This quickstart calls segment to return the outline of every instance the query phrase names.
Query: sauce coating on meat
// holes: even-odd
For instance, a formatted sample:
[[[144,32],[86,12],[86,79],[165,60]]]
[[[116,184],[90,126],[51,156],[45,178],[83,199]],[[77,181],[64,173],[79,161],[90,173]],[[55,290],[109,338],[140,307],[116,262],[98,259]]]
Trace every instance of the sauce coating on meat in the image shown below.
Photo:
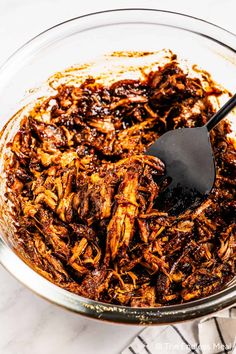
[[[172,128],[203,126],[215,111],[208,97],[222,93],[210,82],[211,89],[206,91],[198,78],[192,78],[183,72],[177,61],[173,61],[148,74],[145,80],[123,80],[106,87],[89,78],[79,87],[60,85],[56,95],[37,105],[21,122],[20,129],[8,145],[12,155],[6,157],[7,191],[6,196],[13,202],[16,224],[14,241],[18,248],[33,265],[34,269],[54,283],[72,292],[95,300],[122,305],[143,307],[160,306],[188,301],[207,296],[221,289],[235,274],[236,205],[235,194],[236,154],[233,144],[225,136],[230,130],[228,122],[222,122],[211,134],[217,169],[216,183],[210,196],[196,209],[174,218],[158,209],[155,202],[161,187],[157,180],[165,174],[165,166],[158,158],[144,155],[145,150],[161,135]]]

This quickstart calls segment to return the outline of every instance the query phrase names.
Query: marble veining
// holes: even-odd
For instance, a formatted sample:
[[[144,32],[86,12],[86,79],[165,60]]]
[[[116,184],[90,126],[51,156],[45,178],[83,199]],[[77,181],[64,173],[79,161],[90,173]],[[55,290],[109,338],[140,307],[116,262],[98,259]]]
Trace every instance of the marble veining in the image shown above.
[[[1,265],[0,268],[0,354],[94,354],[118,354],[142,328],[134,326],[115,325],[92,320],[69,312],[40,298],[27,289],[12,277]],[[82,2],[75,0],[43,0],[39,1],[33,0],[0,0],[0,43],[1,49],[0,64],[21,44],[43,30],[66,19],[87,13],[110,8],[135,7],[142,7],[159,8],[186,13],[206,19],[236,33],[235,11],[236,7],[235,0],[199,0],[195,2],[187,0],[174,1],[170,0],[151,0],[147,1],[141,0],[101,0],[97,2],[93,0]]]

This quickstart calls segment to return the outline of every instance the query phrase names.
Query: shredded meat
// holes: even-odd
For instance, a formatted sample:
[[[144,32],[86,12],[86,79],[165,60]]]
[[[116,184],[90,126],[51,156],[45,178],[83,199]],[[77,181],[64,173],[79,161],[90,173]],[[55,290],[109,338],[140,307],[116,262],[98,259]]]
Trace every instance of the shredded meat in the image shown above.
[[[236,155],[233,145],[226,137],[230,127],[227,122],[222,122],[211,134],[217,169],[216,183],[208,199],[196,209],[174,218],[158,209],[155,203],[166,167],[157,157],[147,156],[143,153],[158,137],[169,129],[201,126],[215,113],[208,96],[221,94],[220,90],[210,83],[210,90],[205,90],[199,79],[190,77],[182,71],[177,62],[173,60],[155,72],[150,72],[144,80],[121,80],[106,88],[90,77],[79,87],[61,85],[56,95],[37,105],[21,122],[20,129],[8,145],[11,154],[6,156],[7,196],[13,203],[16,223],[16,231],[14,237],[16,248],[30,260],[34,268],[52,282],[66,289],[89,298],[111,303],[129,306],[160,306],[187,301],[207,296],[219,290],[235,275],[236,215],[235,189]]]

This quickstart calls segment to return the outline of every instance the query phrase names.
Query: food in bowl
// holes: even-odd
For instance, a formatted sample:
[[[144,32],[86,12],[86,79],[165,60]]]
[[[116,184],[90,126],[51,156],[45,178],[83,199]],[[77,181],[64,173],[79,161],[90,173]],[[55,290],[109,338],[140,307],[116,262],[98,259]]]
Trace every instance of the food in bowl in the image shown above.
[[[222,122],[211,134],[217,169],[216,183],[209,197],[197,209],[187,211],[176,219],[161,210],[155,202],[163,185],[161,180],[165,172],[165,164],[156,157],[145,156],[145,151],[157,138],[168,130],[184,127],[203,126],[216,110],[211,99],[221,96],[225,91],[213,82],[209,74],[202,72],[201,77],[192,77],[181,68],[175,55],[171,55],[171,60],[154,71],[140,69],[143,73],[143,79],[125,79],[114,82],[110,85],[103,85],[96,78],[88,77],[81,85],[63,84],[58,86],[55,95],[39,100],[31,110],[21,121],[19,130],[8,145],[5,163],[5,170],[7,177],[7,189],[6,196],[12,203],[16,229],[13,238],[14,244],[38,272],[57,285],[82,296],[104,302],[136,307],[156,307],[189,301],[207,296],[220,290],[235,276],[235,173],[236,155],[233,141],[225,136],[231,131],[228,121]]]

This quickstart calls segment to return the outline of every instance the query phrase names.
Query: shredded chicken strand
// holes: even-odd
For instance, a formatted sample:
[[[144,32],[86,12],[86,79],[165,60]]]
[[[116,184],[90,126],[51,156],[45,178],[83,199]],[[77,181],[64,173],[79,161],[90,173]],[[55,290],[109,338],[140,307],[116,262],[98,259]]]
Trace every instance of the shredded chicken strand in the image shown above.
[[[6,157],[7,191],[6,196],[13,203],[16,225],[14,239],[15,247],[36,270],[52,282],[77,294],[100,301],[128,306],[155,307],[188,301],[207,296],[219,290],[235,276],[236,244],[236,205],[235,196],[236,154],[233,143],[225,137],[231,128],[225,120],[211,134],[217,170],[216,183],[209,197],[196,210],[189,210],[176,219],[159,209],[156,200],[162,187],[165,166],[157,157],[147,156],[143,153],[159,136],[171,129],[201,126],[215,113],[208,96],[218,96],[222,93],[209,77],[205,79],[204,87],[199,79],[190,77],[182,71],[174,58],[173,61],[148,74],[145,80],[121,80],[108,87],[103,86],[90,77],[79,87],[59,85],[57,94],[38,105],[21,121],[20,129],[8,145],[10,153]]]

